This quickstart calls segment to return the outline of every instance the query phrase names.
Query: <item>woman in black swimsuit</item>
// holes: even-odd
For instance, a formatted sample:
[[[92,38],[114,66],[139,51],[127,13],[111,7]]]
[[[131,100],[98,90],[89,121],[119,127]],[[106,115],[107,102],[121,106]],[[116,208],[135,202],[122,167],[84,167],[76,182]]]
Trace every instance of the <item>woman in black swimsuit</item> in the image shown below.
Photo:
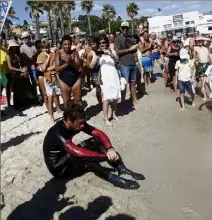
[[[62,49],[60,52],[56,53],[55,62],[55,69],[59,74],[59,84],[61,91],[63,99],[63,100],[65,107],[70,100],[71,98],[71,93],[73,93],[73,98],[75,103],[79,103],[81,100],[81,76],[80,71],[81,65],[78,54],[75,50],[71,50],[72,41],[70,37],[70,36],[67,35],[62,38]]]

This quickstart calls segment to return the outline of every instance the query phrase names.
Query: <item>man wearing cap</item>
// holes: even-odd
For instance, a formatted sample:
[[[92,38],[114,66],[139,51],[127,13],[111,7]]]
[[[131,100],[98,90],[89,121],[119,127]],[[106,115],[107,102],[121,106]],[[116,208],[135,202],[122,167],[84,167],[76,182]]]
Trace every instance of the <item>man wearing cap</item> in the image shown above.
[[[130,84],[130,89],[133,101],[133,103],[135,106],[138,102],[136,95],[136,87],[135,89],[136,76],[137,68],[135,58],[135,53],[137,52],[138,44],[134,44],[133,40],[129,35],[129,22],[125,21],[121,23],[121,35],[117,36],[114,43],[115,49],[119,57],[120,64],[120,68],[121,76],[125,78],[128,84],[129,82]],[[126,87],[122,94],[122,101],[125,99],[126,93]]]
[[[36,90],[37,82],[37,73],[35,65],[35,59],[34,59],[37,52],[36,48],[33,45],[32,47],[30,36],[28,32],[26,30],[24,33],[23,31],[21,38],[23,42],[22,46],[20,48],[20,52],[22,56],[23,60],[23,64],[27,67],[29,75],[30,75],[31,80],[34,92],[35,97],[37,97],[37,88]]]

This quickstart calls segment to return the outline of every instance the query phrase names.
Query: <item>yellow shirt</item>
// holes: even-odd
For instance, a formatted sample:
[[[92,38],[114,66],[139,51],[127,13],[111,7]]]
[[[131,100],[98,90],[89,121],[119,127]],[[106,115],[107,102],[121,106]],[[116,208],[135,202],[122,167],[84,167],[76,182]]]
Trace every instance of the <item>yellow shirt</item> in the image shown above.
[[[1,73],[6,73],[4,74],[9,73],[9,70],[7,62],[7,57],[8,51],[6,49],[0,48],[0,61],[1,69]]]

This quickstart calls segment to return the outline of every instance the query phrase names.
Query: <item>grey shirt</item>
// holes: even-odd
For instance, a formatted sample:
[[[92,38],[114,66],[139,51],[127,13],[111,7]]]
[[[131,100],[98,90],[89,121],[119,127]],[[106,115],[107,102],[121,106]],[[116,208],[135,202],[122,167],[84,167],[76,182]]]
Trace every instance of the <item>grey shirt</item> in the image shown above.
[[[128,37],[123,36],[125,35],[118,35],[120,36],[116,37],[114,44],[115,44],[115,50],[119,50],[128,49],[133,45],[134,45],[134,43],[132,39],[133,38]],[[134,52],[130,52],[128,53],[123,55],[119,55],[120,63],[120,64],[128,66],[126,65],[135,65],[135,61]]]
[[[28,69],[35,69],[35,61],[33,61],[33,57],[37,52],[36,48],[34,47],[36,46],[29,46],[25,44],[23,44],[20,48],[20,52],[23,56],[23,62],[25,66],[27,66]]]

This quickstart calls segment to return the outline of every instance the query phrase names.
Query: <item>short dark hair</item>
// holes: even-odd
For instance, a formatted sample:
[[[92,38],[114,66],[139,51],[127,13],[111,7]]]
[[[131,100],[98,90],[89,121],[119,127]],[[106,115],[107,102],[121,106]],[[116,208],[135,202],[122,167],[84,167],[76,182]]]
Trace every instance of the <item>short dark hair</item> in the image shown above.
[[[62,43],[63,45],[64,41],[68,41],[72,42],[72,40],[70,36],[69,35],[65,35],[62,39],[61,43]]]
[[[85,119],[86,118],[86,114],[82,105],[74,103],[73,101],[70,101],[67,105],[63,115],[64,120],[69,120],[73,122],[73,121],[81,119]]]
[[[99,46],[99,41],[104,40],[106,44],[107,47],[109,47],[109,41],[108,37],[104,34],[100,34],[97,39],[98,40],[98,44]]]

